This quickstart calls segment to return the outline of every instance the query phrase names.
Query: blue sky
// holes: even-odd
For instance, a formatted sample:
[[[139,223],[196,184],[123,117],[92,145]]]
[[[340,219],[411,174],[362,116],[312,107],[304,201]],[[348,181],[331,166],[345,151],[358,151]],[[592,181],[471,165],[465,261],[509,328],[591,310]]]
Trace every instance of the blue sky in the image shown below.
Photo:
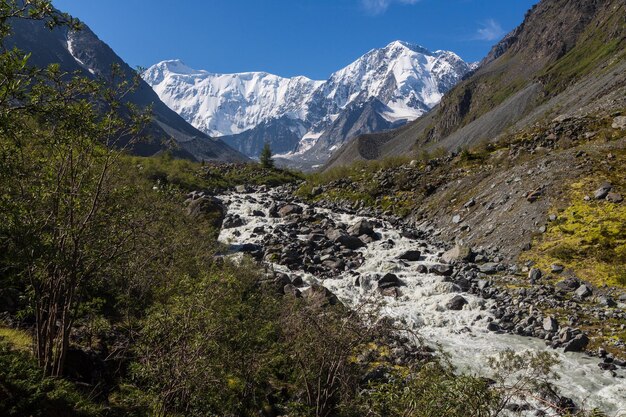
[[[264,71],[284,76],[304,75],[316,79],[324,79],[371,49],[384,46],[395,39],[419,44],[431,50],[442,49],[452,50],[468,61],[480,60],[495,42],[521,22],[525,13],[538,0],[183,0],[53,0],[54,6],[83,20],[130,65],[146,67],[165,59],[180,59],[192,67],[220,73],[252,71]]]

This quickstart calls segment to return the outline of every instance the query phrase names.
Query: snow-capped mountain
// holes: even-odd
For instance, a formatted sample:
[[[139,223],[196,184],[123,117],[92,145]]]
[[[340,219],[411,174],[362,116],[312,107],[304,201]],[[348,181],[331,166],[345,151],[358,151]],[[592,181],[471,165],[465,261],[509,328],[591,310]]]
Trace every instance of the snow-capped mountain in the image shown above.
[[[163,102],[200,130],[214,136],[219,136],[232,146],[250,156],[257,156],[265,141],[270,141],[273,150],[290,159],[309,165],[324,162],[334,150],[356,135],[388,129],[416,119],[437,104],[445,93],[473,69],[454,53],[447,51],[431,52],[421,46],[395,41],[383,48],[372,50],[348,66],[332,74],[327,81],[314,81],[304,77],[284,78],[264,73],[217,74],[191,69],[179,61],[165,61],[148,68],[143,77],[155,90]]]
[[[234,74],[213,74],[206,71],[191,69],[179,60],[163,61],[151,67],[143,74],[144,78],[170,107],[199,129],[213,136],[225,136],[241,133],[269,120],[285,116],[295,119],[305,118],[304,107],[311,95],[323,82],[313,81],[305,77],[285,78],[262,72],[254,72]]]

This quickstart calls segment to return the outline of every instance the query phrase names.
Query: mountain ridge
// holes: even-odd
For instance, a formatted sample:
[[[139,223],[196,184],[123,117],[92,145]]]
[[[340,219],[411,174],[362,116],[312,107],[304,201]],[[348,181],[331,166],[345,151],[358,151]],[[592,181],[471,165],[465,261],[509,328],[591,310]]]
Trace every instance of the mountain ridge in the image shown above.
[[[89,78],[110,77],[112,64],[118,64],[125,80],[131,80],[135,75],[135,71],[126,63],[86,25],[79,31],[71,31],[67,28],[57,28],[50,31],[41,21],[29,20],[14,20],[12,24],[13,33],[7,40],[7,47],[15,47],[31,54],[29,64],[44,67],[57,62],[62,71],[70,73],[78,71],[82,75]],[[232,149],[221,140],[212,138],[192,126],[163,103],[149,85],[141,81],[136,90],[130,93],[126,99],[140,108],[147,108],[152,106],[153,120],[146,129],[151,139],[133,146],[133,152],[139,155],[147,156],[170,150],[177,156],[196,160],[234,162],[248,160],[245,156]]]
[[[369,135],[356,138],[334,154],[327,164],[326,168],[349,164],[358,160],[377,159],[404,154],[433,151],[437,148],[453,151],[478,145],[482,142],[499,140],[502,135],[527,127],[542,120],[570,114],[595,112],[602,108],[609,112],[623,103],[626,68],[626,18],[626,4],[618,0],[596,0],[592,1],[572,0],[544,0],[529,10],[521,24],[495,45],[476,71],[449,91],[438,106],[406,127],[390,133]],[[616,101],[610,105],[608,99]],[[596,92],[605,91],[605,95]]]
[[[250,156],[255,156],[268,138],[276,138],[271,144],[276,153],[300,164],[310,165],[326,161],[336,143],[342,144],[352,136],[344,136],[336,130],[332,136],[329,132],[333,126],[360,119],[354,112],[361,112],[363,107],[352,104],[365,104],[375,99],[386,106],[383,111],[365,118],[378,120],[375,126],[363,125],[356,129],[346,128],[344,132],[356,131],[363,133],[388,129],[415,119],[438,103],[443,94],[473,69],[473,64],[468,64],[453,52],[440,50],[432,52],[422,46],[395,40],[383,48],[372,49],[352,63],[334,73],[325,81],[316,81],[303,76],[285,78],[263,72],[216,74],[207,71],[190,69],[179,60],[163,61],[150,67],[143,76],[166,104],[199,129],[221,137],[229,144]],[[384,109],[373,104],[369,109]],[[284,132],[278,138],[275,132]]]

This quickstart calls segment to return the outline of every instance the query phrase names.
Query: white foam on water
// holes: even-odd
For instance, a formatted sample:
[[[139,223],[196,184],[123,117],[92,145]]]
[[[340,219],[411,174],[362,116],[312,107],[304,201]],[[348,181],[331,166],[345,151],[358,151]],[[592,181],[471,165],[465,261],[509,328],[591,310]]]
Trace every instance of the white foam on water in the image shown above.
[[[437,255],[438,249],[433,247],[420,247],[421,242],[405,238],[387,222],[375,231],[383,238],[359,250],[364,256],[365,262],[354,271],[343,272],[334,279],[320,280],[302,271],[291,271],[280,265],[273,265],[276,270],[292,274],[297,273],[308,283],[316,282],[327,287],[346,305],[355,306],[374,296],[385,300],[380,313],[398,320],[419,333],[420,337],[427,343],[441,346],[450,356],[452,363],[460,370],[489,376],[488,359],[507,349],[517,352],[532,351],[549,351],[556,354],[560,363],[556,369],[561,378],[556,383],[562,394],[574,399],[577,404],[590,408],[596,407],[613,416],[626,415],[626,385],[625,372],[621,370],[617,378],[598,367],[599,360],[579,353],[567,353],[547,347],[543,341],[533,338],[491,332],[487,330],[487,325],[492,316],[490,308],[494,302],[466,293],[453,292],[453,284],[444,281],[443,277],[416,272],[419,264],[432,265],[440,262]],[[222,230],[219,237],[220,242],[232,244],[261,243],[262,236],[253,236],[253,228],[264,225],[267,233],[285,220],[266,217],[256,217],[252,215],[253,210],[267,211],[263,204],[272,201],[274,196],[272,191],[265,193],[221,195],[230,213],[239,215],[247,221],[243,227]],[[402,295],[396,299],[377,295],[375,278],[388,272],[396,274],[404,284],[400,289]],[[352,225],[363,217],[336,213],[325,209],[315,208],[336,222]],[[398,257],[406,251],[418,249],[426,255],[422,261],[405,264],[398,261]],[[445,308],[446,303],[458,293],[469,301],[460,312]],[[355,272],[359,272],[361,285],[355,285]],[[390,238],[395,244],[391,247],[384,244]],[[239,236],[234,235],[235,230],[239,232]]]

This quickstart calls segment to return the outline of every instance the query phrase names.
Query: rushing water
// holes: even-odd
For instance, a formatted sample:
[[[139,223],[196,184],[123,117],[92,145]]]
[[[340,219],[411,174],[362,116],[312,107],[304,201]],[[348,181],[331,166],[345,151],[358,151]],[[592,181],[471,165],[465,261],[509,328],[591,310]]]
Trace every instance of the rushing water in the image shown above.
[[[301,271],[297,273],[309,284],[316,282],[329,288],[345,304],[354,305],[375,294],[376,285],[367,286],[367,278],[393,271],[403,282],[402,295],[397,299],[386,297],[382,313],[402,321],[418,332],[426,341],[440,344],[451,356],[452,361],[459,369],[487,375],[487,359],[506,349],[518,352],[529,350],[541,351],[548,350],[557,354],[560,364],[556,369],[561,377],[557,383],[561,393],[574,399],[577,404],[590,408],[597,407],[612,416],[626,416],[626,373],[621,369],[616,377],[598,367],[599,360],[579,353],[567,353],[547,347],[543,341],[534,338],[494,333],[486,330],[492,301],[483,299],[470,294],[460,293],[469,303],[460,311],[450,311],[444,306],[456,293],[452,291],[452,285],[439,276],[417,272],[417,265],[438,263],[437,248],[427,247],[425,259],[419,262],[412,262],[407,266],[398,262],[397,257],[408,250],[417,249],[418,242],[401,237],[400,232],[384,221],[383,227],[375,229],[383,238],[359,250],[364,254],[365,262],[355,271],[361,273],[361,286],[354,285],[354,275],[346,271],[334,279],[319,280]],[[285,219],[252,216],[253,209],[268,212],[263,203],[275,198],[271,192],[259,194],[231,194],[221,197],[228,208],[228,213],[239,214],[246,222],[245,226],[222,230],[219,238],[221,242],[233,245],[248,243],[261,243],[262,236],[253,236],[253,228],[263,225],[268,232]],[[363,217],[334,213],[325,209],[315,208],[336,222],[352,225]],[[274,265],[276,270],[294,273],[279,265]],[[391,247],[383,243],[390,238],[396,243]]]

